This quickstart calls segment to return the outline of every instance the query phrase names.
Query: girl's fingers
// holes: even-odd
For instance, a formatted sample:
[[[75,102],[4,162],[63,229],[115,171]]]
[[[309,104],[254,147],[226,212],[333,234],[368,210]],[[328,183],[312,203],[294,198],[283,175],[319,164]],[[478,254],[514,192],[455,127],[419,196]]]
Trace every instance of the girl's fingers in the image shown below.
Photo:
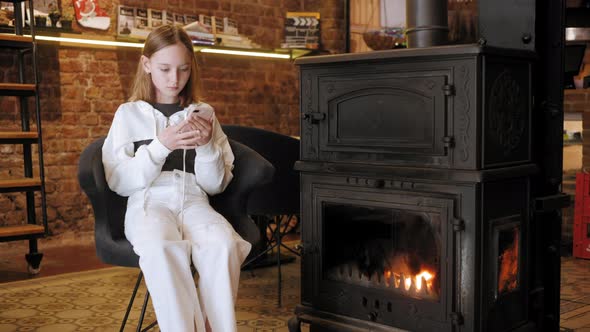
[[[188,119],[192,122],[191,123],[197,126],[202,129],[210,128],[211,126],[211,122],[207,120],[201,118],[197,116],[193,116]]]
[[[198,130],[188,130],[190,131],[181,132],[177,133],[177,137],[179,140],[183,140],[188,138],[192,138],[198,135]]]

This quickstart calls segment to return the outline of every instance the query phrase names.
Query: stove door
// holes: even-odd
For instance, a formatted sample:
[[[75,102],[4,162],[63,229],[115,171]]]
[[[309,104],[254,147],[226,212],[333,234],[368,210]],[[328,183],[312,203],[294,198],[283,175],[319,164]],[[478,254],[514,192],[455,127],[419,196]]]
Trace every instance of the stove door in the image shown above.
[[[305,234],[306,252],[304,271],[303,295],[315,309],[414,331],[452,331],[452,326],[453,290],[457,281],[453,277],[455,234],[449,224],[453,217],[456,200],[452,195],[414,192],[410,190],[390,190],[314,183],[312,191],[312,201],[311,214],[313,219],[311,232]]]
[[[317,74],[317,113],[302,114],[308,121],[303,121],[303,136],[310,130],[309,125],[317,127],[317,136],[313,136],[313,146],[303,146],[303,158],[343,162],[367,162],[375,164],[416,165],[429,165],[441,167],[449,167],[451,163],[452,131],[452,118],[449,114],[452,66],[448,64],[417,63],[413,66],[409,64],[390,64],[376,72],[373,68],[351,66],[334,68]]]

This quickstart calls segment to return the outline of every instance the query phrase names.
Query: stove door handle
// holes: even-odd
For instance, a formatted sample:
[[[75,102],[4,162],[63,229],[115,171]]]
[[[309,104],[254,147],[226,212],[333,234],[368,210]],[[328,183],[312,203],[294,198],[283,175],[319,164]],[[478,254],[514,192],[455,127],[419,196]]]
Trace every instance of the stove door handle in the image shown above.
[[[325,119],[326,115],[323,113],[314,112],[311,112],[307,113],[303,113],[302,116],[303,119],[308,121],[308,123],[312,124],[316,124]]]

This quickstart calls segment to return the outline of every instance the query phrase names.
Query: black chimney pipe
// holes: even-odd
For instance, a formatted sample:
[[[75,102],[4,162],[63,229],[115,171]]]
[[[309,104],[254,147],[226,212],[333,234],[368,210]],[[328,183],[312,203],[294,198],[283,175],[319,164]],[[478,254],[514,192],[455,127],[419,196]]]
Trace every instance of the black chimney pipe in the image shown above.
[[[407,29],[406,34],[408,47],[413,48],[426,47],[446,44],[448,40],[448,18],[447,0],[406,0],[406,19]]]

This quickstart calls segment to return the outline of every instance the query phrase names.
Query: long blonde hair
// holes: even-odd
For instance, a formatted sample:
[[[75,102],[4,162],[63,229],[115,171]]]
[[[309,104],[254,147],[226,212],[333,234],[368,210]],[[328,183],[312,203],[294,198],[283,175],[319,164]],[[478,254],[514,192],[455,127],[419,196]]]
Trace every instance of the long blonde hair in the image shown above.
[[[183,29],[177,26],[171,25],[163,25],[154,30],[149,34],[142,50],[142,54],[148,58],[161,49],[179,43],[186,47],[191,56],[191,71],[189,79],[183,89],[179,94],[180,106],[185,107],[194,102],[199,102],[200,86],[198,78],[198,65],[194,53],[191,39]],[[152,82],[150,74],[146,73],[144,69],[141,60],[138,64],[130,98],[129,101],[143,100],[152,103],[156,102],[156,95],[154,86]]]

